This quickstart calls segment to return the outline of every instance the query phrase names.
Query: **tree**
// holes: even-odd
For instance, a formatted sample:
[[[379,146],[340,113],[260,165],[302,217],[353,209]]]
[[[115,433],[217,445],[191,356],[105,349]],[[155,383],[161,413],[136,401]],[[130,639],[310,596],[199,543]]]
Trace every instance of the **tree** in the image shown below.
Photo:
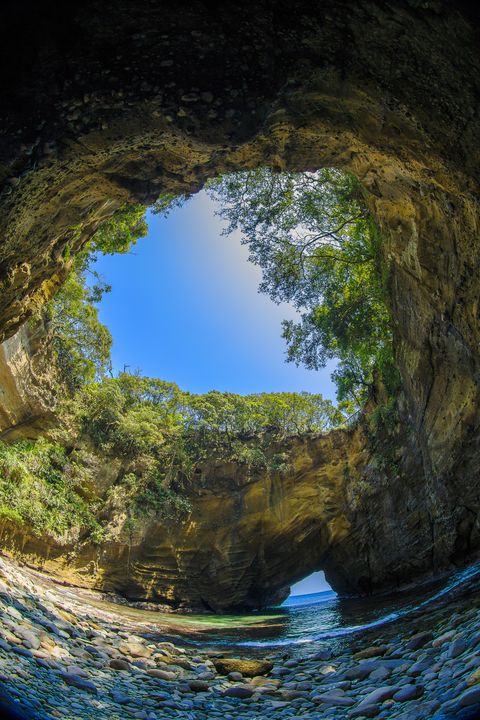
[[[228,222],[225,235],[239,228],[250,251],[250,260],[262,268],[263,274],[260,290],[277,303],[290,302],[301,314],[300,322],[283,321],[283,336],[287,342],[287,359],[312,369],[323,367],[329,359],[337,358],[339,363],[334,375],[339,400],[361,404],[365,399],[375,368],[390,368],[393,362],[391,323],[386,298],[379,234],[363,203],[359,183],[351,174],[329,169],[306,173],[278,172],[264,168],[228,174],[208,183],[207,192],[220,206],[218,214]]]
[[[110,368],[110,354],[112,339],[109,329],[99,321],[97,306],[105,292],[109,292],[111,288],[94,269],[94,264],[99,254],[127,253],[138,239],[146,234],[148,229],[145,218],[145,208],[136,205],[123,207],[111,218],[103,223],[83,249],[75,258],[71,273],[57,294],[47,306],[45,312],[47,322],[52,333],[53,345],[61,380],[72,395],[83,385],[103,377]]]

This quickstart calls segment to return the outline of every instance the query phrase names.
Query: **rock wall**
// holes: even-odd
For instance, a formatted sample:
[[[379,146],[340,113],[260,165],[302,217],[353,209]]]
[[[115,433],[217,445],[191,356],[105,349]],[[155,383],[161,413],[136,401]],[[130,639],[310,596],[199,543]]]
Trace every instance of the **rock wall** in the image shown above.
[[[33,439],[46,432],[55,422],[56,395],[54,365],[50,345],[50,337],[42,321],[37,321],[32,324],[27,323],[13,336],[0,345],[0,440]]]
[[[323,569],[333,588],[344,595],[359,595],[394,589],[456,567],[455,551],[465,539],[453,523],[448,537],[444,538],[449,553],[435,562],[436,542],[432,535],[431,508],[422,484],[418,482],[419,462],[409,434],[405,436],[398,424],[392,432],[379,434],[380,450],[372,445],[370,422],[363,418],[355,429],[333,431],[327,434],[288,438],[270,451],[288,455],[289,470],[284,474],[262,472],[250,473],[245,466],[211,460],[198,468],[186,493],[193,509],[184,521],[145,519],[132,530],[124,528],[128,504],[114,492],[101,518],[107,535],[99,546],[86,541],[60,543],[4,519],[0,525],[0,540],[3,551],[72,584],[119,592],[134,600],[152,600],[176,607],[216,610],[264,607],[286,596],[290,585],[316,570]],[[116,486],[117,476],[125,471],[120,461],[105,457],[98,462],[98,491],[105,495]],[[443,506],[440,511],[453,518],[457,507]]]
[[[419,488],[404,493],[394,474],[384,502],[370,508],[369,524],[385,538],[392,525],[411,528],[395,550],[412,577],[474,553],[480,545],[479,408],[479,207],[480,85],[479,17],[462,3],[358,0],[257,3],[253,13],[247,4],[119,2],[113,4],[86,2],[64,10],[49,2],[36,3],[26,17],[24,3],[9,9],[2,27],[3,134],[0,140],[0,321],[5,338],[48,298],[68,272],[71,256],[123,201],[151,202],[160,191],[194,192],[214,173],[266,163],[279,169],[307,170],[329,165],[350,169],[361,179],[367,203],[383,231],[385,256],[390,265],[389,286],[398,363],[405,387],[404,430],[411,425],[412,447],[400,457],[401,478],[410,478]],[[414,523],[407,510],[414,497],[422,500],[423,513]],[[386,553],[374,552],[370,563],[381,573]],[[413,539],[421,558],[414,561],[408,539]],[[17,50],[18,36],[24,39],[20,59]]]

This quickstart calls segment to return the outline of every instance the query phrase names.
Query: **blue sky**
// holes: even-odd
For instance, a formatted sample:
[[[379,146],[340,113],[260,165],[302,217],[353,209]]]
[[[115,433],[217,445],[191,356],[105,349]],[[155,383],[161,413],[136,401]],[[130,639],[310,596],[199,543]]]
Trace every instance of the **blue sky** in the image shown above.
[[[128,255],[100,256],[95,267],[112,287],[112,291],[104,296],[99,308],[99,319],[109,327],[113,337],[112,359],[114,371],[128,370],[174,382],[184,389],[198,394],[214,389],[244,394],[266,391],[302,391],[319,392],[333,400],[336,394],[330,377],[334,364],[317,373],[285,362],[285,342],[281,336],[281,320],[298,318],[294,309],[287,304],[277,305],[264,295],[257,293],[262,271],[248,261],[248,249],[241,245],[241,235],[220,236],[224,223],[214,215],[215,205],[202,191],[181,208],[175,210],[166,218],[148,214],[149,235],[141,239]],[[330,589],[320,572],[294,585],[293,594],[305,594]]]
[[[291,591],[291,595],[293,596],[297,595],[310,594],[327,590],[331,590],[331,586],[327,582],[323,571],[318,571],[292,586]]]
[[[269,391],[302,391],[319,392],[334,400],[334,387],[330,377],[334,364],[317,373],[285,362],[285,342],[281,336],[281,320],[297,317],[295,310],[287,304],[277,305],[257,291],[261,275],[260,269],[248,261],[248,249],[240,244],[240,235],[221,236],[223,222],[214,215],[215,204],[202,191],[180,209],[176,209],[166,218],[148,214],[149,232],[127,255],[102,256],[95,267],[113,287],[112,292],[105,295],[100,306],[100,318],[111,330],[113,337],[112,355],[114,370],[139,371],[143,374],[175,382],[185,390],[201,393],[214,389],[242,393]]]

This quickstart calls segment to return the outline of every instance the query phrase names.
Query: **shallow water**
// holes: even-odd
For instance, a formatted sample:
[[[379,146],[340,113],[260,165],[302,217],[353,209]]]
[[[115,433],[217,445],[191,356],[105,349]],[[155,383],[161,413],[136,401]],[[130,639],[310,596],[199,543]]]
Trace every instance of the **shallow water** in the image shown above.
[[[392,623],[399,623],[416,612],[427,609],[429,605],[470,583],[480,581],[480,564],[476,564],[454,574],[441,582],[391,595],[360,599],[341,599],[331,591],[289,598],[285,604],[267,611],[242,615],[191,615],[184,618],[176,615],[176,621],[183,626],[182,637],[189,643],[264,649],[286,646],[305,646],[323,640],[333,641],[345,639],[362,631]]]

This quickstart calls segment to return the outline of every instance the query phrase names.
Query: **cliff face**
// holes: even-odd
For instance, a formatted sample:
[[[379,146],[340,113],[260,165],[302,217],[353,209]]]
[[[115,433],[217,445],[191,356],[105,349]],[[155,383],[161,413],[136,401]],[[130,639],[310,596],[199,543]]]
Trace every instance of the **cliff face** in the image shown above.
[[[56,396],[54,370],[50,348],[50,338],[42,322],[38,321],[33,324],[26,323],[15,335],[0,345],[0,440],[33,439],[44,433],[55,421]]]
[[[465,555],[470,528],[454,522],[463,505],[455,502],[434,509],[450,520],[448,533],[439,538],[432,534],[432,506],[418,478],[422,467],[411,437],[398,422],[387,432],[363,418],[354,430],[336,430],[324,435],[289,438],[269,451],[286,453],[288,470],[284,473],[250,472],[246,466],[211,460],[198,468],[186,492],[192,508],[190,516],[181,521],[147,518],[127,530],[128,501],[116,491],[119,476],[125,472],[121,460],[97,457],[98,493],[110,498],[100,516],[107,533],[99,546],[87,541],[59,543],[8,520],[0,522],[0,540],[3,551],[76,585],[119,591],[130,599],[160,601],[175,607],[221,610],[248,607],[264,607],[287,595],[289,586],[314,571],[323,568],[334,589],[343,594],[363,594],[393,589],[450,568]],[[438,558],[438,546],[447,550]]]
[[[193,192],[216,173],[265,164],[299,171],[329,165],[349,169],[361,179],[368,205],[382,230],[385,256],[390,265],[389,286],[398,363],[405,388],[402,435],[408,438],[384,489],[374,494],[363,524],[352,522],[352,546],[336,544],[335,562],[323,561],[340,588],[348,585],[349,553],[357,557],[356,536],[365,558],[365,583],[377,587],[433,569],[474,553],[480,544],[480,422],[479,241],[480,58],[477,14],[466,14],[448,2],[325,1],[320,2],[258,3],[254,13],[245,5],[219,7],[213,12],[210,5],[135,3],[135,14],[124,0],[101,10],[91,3],[43,14],[41,5],[27,17],[12,10],[3,27],[4,134],[0,142],[0,289],[0,322],[5,338],[48,298],[67,273],[71,255],[85,242],[101,221],[125,201],[151,202],[159,192]],[[23,45],[21,62],[12,63],[18,35],[30,39]],[[395,572],[389,572],[390,551],[397,560]]]

